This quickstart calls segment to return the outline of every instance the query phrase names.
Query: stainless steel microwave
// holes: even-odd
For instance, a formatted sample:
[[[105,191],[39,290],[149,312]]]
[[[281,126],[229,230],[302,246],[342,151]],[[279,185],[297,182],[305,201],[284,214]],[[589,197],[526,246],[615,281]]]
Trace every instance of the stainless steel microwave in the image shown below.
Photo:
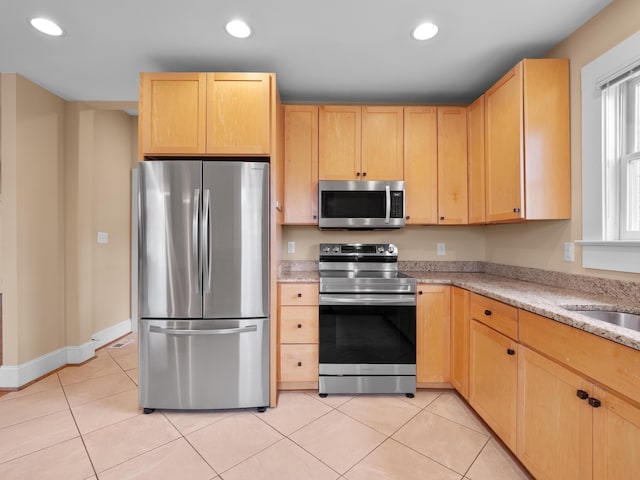
[[[319,228],[354,229],[390,229],[405,227],[405,181],[326,181],[320,180],[319,185]]]

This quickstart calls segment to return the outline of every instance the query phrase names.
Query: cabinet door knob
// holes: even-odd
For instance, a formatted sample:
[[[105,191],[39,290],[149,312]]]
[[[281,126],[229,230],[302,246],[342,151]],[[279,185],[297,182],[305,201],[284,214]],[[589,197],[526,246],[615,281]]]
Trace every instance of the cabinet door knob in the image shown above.
[[[366,172],[363,172],[362,175],[364,177],[367,175]]]
[[[298,329],[302,328],[302,324],[298,323],[297,326],[297,328],[300,328]]]
[[[516,353],[514,349],[507,349],[507,354],[510,355],[515,355],[515,353]]]
[[[423,295],[423,291],[421,290],[419,290],[418,293],[419,295]]]
[[[593,407],[594,408],[599,408],[601,405],[601,401],[598,399],[591,397],[588,400],[589,405]]]
[[[313,215],[312,217],[314,220],[317,219],[317,215]]]
[[[513,207],[513,212],[516,213],[520,213],[520,208],[516,207],[514,209]]]
[[[410,216],[408,214],[405,218],[406,220],[410,220]]]
[[[590,398],[588,392],[579,389],[576,394],[579,399],[583,400]]]
[[[302,366],[302,362],[298,362],[298,367],[301,367]]]
[[[302,293],[298,293],[297,296],[299,298],[303,297],[302,296]]]
[[[360,176],[360,172],[356,172],[356,176]]]
[[[441,221],[444,221],[445,219],[444,215],[443,217],[442,215],[440,218]]]
[[[484,312],[485,315],[488,316],[492,315],[492,314],[491,310],[486,309]]]

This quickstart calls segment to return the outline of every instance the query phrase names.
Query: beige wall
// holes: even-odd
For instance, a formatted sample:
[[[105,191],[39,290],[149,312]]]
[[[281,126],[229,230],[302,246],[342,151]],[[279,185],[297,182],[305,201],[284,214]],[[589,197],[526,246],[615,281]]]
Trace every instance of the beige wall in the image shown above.
[[[616,0],[548,53],[549,57],[565,57],[570,59],[571,133],[571,156],[572,220],[560,222],[547,222],[516,225],[487,227],[487,261],[532,267],[540,267],[559,271],[625,280],[640,281],[640,275],[636,274],[581,268],[582,250],[577,243],[575,247],[575,263],[567,263],[562,260],[563,243],[582,239],[581,136],[581,68],[626,38],[640,30],[640,0]]]
[[[640,274],[634,274],[581,268],[581,247],[575,244],[575,263],[563,262],[563,243],[582,239],[581,178],[581,99],[580,73],[583,66],[640,29],[640,0],[616,0],[582,27],[549,52],[548,56],[569,58],[571,82],[571,159],[572,219],[568,221],[547,221],[505,225],[491,225],[484,227],[447,228],[439,227],[408,227],[399,232],[338,233],[322,232],[313,227],[285,227],[283,260],[296,259],[317,260],[317,243],[328,241],[390,241],[399,243],[401,260],[485,260],[491,262],[625,280],[640,281]],[[446,242],[448,254],[444,257],[435,256],[436,242]],[[286,254],[287,241],[296,241],[297,250],[295,255]]]
[[[320,230],[316,227],[304,226],[283,226],[283,243],[282,260],[318,260],[319,244],[332,242],[383,243],[387,242],[394,243],[398,246],[401,260],[483,260],[485,249],[485,227],[459,227],[443,226],[423,227],[413,226],[391,231],[342,231]],[[446,256],[440,256],[436,254],[437,243],[444,242],[446,249]],[[294,241],[296,245],[296,254],[287,254],[288,241]]]
[[[136,121],[122,111],[96,110],[94,106],[66,102],[17,74],[1,74],[0,91],[1,112],[0,127],[2,168],[1,239],[3,311],[3,365],[19,365],[67,346],[78,346],[90,341],[94,333],[130,319],[130,173]],[[98,246],[96,239],[98,230],[109,232],[109,244]]]
[[[3,74],[2,89],[3,116],[2,121],[3,243],[3,364],[22,363],[65,346],[64,295],[64,127],[65,104],[62,100],[20,76],[13,74]]]

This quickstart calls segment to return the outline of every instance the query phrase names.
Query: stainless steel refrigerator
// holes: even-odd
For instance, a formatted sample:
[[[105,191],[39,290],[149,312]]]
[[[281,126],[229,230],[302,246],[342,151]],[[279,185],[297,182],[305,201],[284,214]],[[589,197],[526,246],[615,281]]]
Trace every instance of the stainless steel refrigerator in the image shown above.
[[[139,308],[140,314],[139,383],[140,405],[147,414],[156,409],[211,409],[257,407],[261,410],[269,404],[269,297],[268,293],[269,265],[269,164],[260,162],[184,160],[146,161],[140,163],[139,224]]]

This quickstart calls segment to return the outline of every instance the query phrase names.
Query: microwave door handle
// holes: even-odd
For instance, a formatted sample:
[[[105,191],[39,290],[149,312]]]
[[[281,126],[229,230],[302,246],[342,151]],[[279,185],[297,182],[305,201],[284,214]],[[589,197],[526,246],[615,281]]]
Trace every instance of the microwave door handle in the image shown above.
[[[387,185],[385,185],[386,201],[386,209],[385,224],[389,224],[390,220],[391,206],[391,200],[390,187],[387,183]]]

